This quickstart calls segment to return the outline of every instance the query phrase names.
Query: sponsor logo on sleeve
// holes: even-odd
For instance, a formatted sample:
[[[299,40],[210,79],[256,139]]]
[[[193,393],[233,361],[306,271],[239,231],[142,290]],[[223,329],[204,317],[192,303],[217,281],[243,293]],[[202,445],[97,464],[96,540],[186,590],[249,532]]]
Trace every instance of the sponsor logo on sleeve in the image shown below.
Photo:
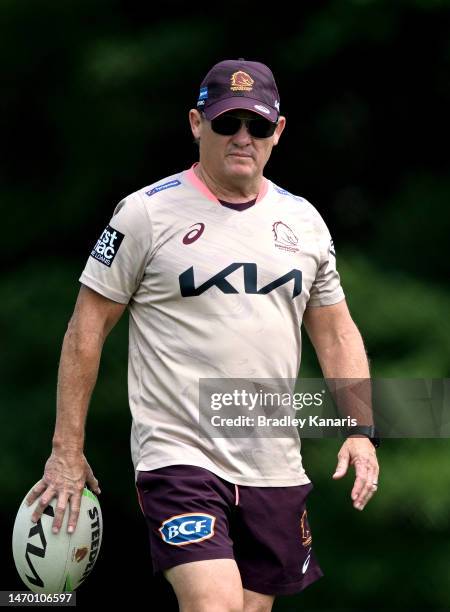
[[[330,241],[328,249],[329,254],[328,261],[325,271],[325,273],[334,272],[336,271],[336,253],[333,241],[333,239],[330,239]]]
[[[109,225],[105,229],[91,252],[91,256],[98,261],[108,267],[111,266],[123,240],[124,234],[115,229]]]
[[[178,180],[176,179],[169,181],[160,185],[156,186],[150,190],[146,192],[146,195],[150,197],[151,196],[161,191],[172,188],[178,186],[182,183]]]
[[[333,239],[330,240],[329,252],[335,257],[336,257],[336,253],[334,245]]]
[[[211,538],[214,534],[215,517],[209,514],[197,513],[187,513],[185,514],[173,516],[162,523],[159,531],[163,540],[169,544],[178,546],[182,546],[205,540]]]

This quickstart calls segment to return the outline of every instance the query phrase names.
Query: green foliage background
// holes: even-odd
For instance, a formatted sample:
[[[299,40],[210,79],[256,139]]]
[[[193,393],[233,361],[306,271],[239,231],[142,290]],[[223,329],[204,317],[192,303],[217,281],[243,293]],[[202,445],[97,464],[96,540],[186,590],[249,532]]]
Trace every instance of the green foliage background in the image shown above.
[[[291,8],[238,2],[194,8],[175,2],[157,7],[147,3],[100,0],[96,2],[4,1],[0,2],[2,162],[1,166],[0,405],[2,444],[0,455],[0,516],[3,548],[1,589],[21,589],[8,549],[14,515],[25,492],[39,479],[50,448],[54,421],[56,373],[62,339],[78,292],[78,278],[91,247],[117,202],[127,193],[188,166],[197,158],[187,124],[187,110],[194,106],[200,81],[212,64],[225,58],[242,57],[268,62],[275,74],[288,127],[268,166],[267,175],[278,184],[311,200],[326,219],[337,247],[339,270],[352,314],[363,334],[374,377],[447,377],[450,369],[448,254],[450,184],[448,146],[448,111],[450,100],[450,2],[442,0],[342,0],[302,2]],[[332,479],[338,447],[335,441],[305,440],[303,452],[306,468],[315,485],[309,506],[315,549],[327,576],[298,596],[278,599],[274,610],[450,610],[448,570],[450,558],[450,465],[448,440],[387,440],[380,451],[380,491],[362,514],[352,509],[349,497],[351,477],[337,484]],[[123,319],[108,339],[88,421],[86,453],[101,483],[106,532],[102,555],[92,576],[79,592],[79,606],[98,600],[117,570],[116,546],[126,549],[130,574],[122,569],[115,584],[117,600],[141,602],[166,588],[151,581],[145,528],[136,503],[129,447],[130,420],[126,393],[127,321]],[[311,377],[319,372],[312,348],[305,337],[302,373]]]

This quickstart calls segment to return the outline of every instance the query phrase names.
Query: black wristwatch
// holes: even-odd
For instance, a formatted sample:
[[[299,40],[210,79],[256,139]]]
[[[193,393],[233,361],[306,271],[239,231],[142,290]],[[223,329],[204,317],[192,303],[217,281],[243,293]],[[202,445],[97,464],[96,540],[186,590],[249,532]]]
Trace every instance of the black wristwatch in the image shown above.
[[[351,427],[346,429],[344,434],[346,438],[352,435],[363,435],[369,438],[376,449],[381,445],[381,440],[375,426],[357,426]]]

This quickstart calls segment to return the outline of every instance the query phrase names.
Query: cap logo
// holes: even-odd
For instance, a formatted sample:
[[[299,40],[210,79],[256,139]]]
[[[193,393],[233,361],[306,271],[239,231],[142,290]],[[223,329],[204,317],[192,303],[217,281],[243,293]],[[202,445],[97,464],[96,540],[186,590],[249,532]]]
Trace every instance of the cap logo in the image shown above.
[[[243,71],[237,71],[231,75],[231,85],[230,87],[231,91],[252,91],[253,87],[254,81],[249,74]]]
[[[208,97],[208,88],[207,86],[200,88],[199,98],[198,99],[200,100],[209,98]]]

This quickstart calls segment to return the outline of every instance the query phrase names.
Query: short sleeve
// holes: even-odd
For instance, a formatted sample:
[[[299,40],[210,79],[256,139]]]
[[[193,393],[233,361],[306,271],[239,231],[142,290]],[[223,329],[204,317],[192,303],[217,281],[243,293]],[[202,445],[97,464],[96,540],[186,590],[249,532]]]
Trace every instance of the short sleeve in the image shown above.
[[[317,225],[318,237],[320,245],[321,258],[315,279],[310,290],[310,298],[307,305],[313,307],[331,305],[341,301],[346,297],[341,285],[340,278],[336,265],[336,253],[330,233],[323,219],[318,214],[319,218]]]
[[[139,286],[145,271],[150,255],[152,240],[151,224],[148,212],[138,194],[133,194],[120,202],[116,207],[110,221],[99,237],[91,252],[80,278],[80,282],[106,297],[112,300],[126,305]]]

